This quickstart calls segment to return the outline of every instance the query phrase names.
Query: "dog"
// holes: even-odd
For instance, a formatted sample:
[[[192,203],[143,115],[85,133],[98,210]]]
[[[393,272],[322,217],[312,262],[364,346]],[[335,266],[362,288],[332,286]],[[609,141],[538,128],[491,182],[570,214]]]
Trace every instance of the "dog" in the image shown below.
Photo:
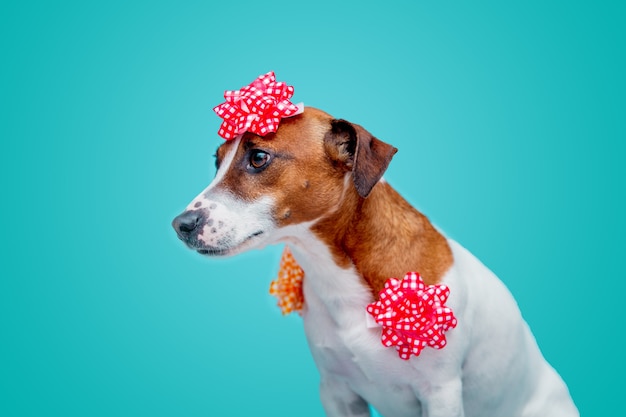
[[[510,292],[498,278],[460,244],[446,237],[382,178],[397,149],[373,136],[365,128],[308,106],[302,113],[282,120],[276,132],[261,136],[248,132],[219,146],[216,156],[217,174],[209,184],[172,223],[180,239],[190,248],[205,256],[230,256],[270,244],[287,243],[304,271],[303,291],[305,302],[302,317],[308,344],[320,374],[320,397],[327,416],[370,416],[370,404],[385,417],[423,416],[428,417],[567,417],[579,415],[563,380],[543,357]],[[447,345],[442,349],[425,348],[420,355],[402,361],[395,350],[381,344],[381,329],[368,325],[365,308],[376,300],[389,277],[402,277],[409,271],[418,271],[426,285],[446,284],[450,291],[448,302],[459,324],[447,332]]]

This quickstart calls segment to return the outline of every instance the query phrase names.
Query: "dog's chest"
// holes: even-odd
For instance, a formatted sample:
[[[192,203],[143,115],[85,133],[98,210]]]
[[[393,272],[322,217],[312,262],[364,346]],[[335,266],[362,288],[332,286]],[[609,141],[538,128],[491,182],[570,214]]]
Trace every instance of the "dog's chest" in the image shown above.
[[[348,270],[337,270],[333,276],[336,280],[344,280],[337,283],[318,285],[324,278],[309,274],[305,275],[304,288],[306,306],[303,315],[304,328],[312,355],[320,372],[321,380],[330,379],[343,383],[385,415],[396,416],[413,416],[420,406],[411,386],[411,379],[415,380],[415,371],[409,363],[399,358],[395,349],[385,348],[381,342],[381,327],[368,327],[366,305],[373,301],[371,292],[361,284],[358,275]]]
[[[317,365],[321,371],[350,380],[366,378],[368,350],[377,342],[366,325],[365,306],[371,301],[368,294],[361,294],[360,288],[353,288],[351,292],[345,293],[335,291],[328,288],[328,294],[320,294],[307,284],[317,277],[308,274],[305,280],[304,291],[306,303],[303,317],[304,327],[309,345]],[[341,277],[349,280],[356,277]]]
[[[302,266],[305,270],[304,288],[305,304],[303,315],[303,322],[310,349],[322,378],[334,378],[344,381],[355,391],[372,402],[376,402],[374,397],[392,395],[397,405],[406,404],[407,409],[415,409],[415,397],[404,377],[410,378],[412,368],[406,361],[399,359],[396,350],[383,347],[381,340],[381,328],[368,326],[366,306],[373,301],[371,292],[353,269],[342,269],[333,264],[317,262],[313,265],[304,261]]]

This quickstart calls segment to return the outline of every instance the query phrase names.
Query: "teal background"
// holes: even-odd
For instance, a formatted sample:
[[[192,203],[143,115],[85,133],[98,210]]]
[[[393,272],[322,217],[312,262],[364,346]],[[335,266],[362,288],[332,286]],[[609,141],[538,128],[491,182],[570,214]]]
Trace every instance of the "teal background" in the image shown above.
[[[222,101],[223,90],[238,88],[271,69],[297,89],[294,98],[360,124],[400,149],[385,178],[448,234],[462,243],[498,274],[514,294],[547,359],[562,373],[583,416],[617,415],[623,410],[622,379],[625,371],[622,345],[624,276],[625,104],[624,9],[619,2],[524,1],[310,2],[151,2],[4,2],[0,8],[1,77],[0,82],[1,279],[0,296],[0,414],[8,416],[182,416],[226,415],[321,416],[317,373],[306,346],[299,316],[283,318],[266,289],[279,268],[280,246],[221,260],[205,259],[186,249],[176,238],[169,222],[207,185],[214,173],[212,153],[222,140],[216,134],[220,120],[210,110]]]

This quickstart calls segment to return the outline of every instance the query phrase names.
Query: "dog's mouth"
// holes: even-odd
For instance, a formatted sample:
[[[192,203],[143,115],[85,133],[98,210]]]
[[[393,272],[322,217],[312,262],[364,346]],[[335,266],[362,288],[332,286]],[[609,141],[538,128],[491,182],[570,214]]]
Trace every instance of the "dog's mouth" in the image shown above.
[[[210,249],[197,249],[197,252],[202,255],[215,256],[223,255],[224,254],[226,250],[222,249],[217,249],[214,248]]]
[[[223,247],[225,248],[215,247],[207,247],[197,248],[196,252],[202,255],[209,256],[227,256],[236,254],[242,252],[247,249],[255,243],[252,242],[265,233],[261,230],[251,234],[238,244],[233,246]]]

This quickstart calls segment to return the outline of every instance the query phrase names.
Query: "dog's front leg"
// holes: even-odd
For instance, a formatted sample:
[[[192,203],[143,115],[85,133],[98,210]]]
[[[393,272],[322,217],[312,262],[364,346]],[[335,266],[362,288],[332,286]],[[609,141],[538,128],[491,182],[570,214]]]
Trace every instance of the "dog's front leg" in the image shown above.
[[[444,383],[430,383],[426,386],[414,387],[416,394],[422,403],[423,409],[423,417],[465,417],[463,404],[462,391],[462,382],[460,376]]]
[[[370,417],[369,407],[366,401],[352,390],[346,383],[331,377],[323,377],[320,386],[320,395],[323,407],[328,417]]]

